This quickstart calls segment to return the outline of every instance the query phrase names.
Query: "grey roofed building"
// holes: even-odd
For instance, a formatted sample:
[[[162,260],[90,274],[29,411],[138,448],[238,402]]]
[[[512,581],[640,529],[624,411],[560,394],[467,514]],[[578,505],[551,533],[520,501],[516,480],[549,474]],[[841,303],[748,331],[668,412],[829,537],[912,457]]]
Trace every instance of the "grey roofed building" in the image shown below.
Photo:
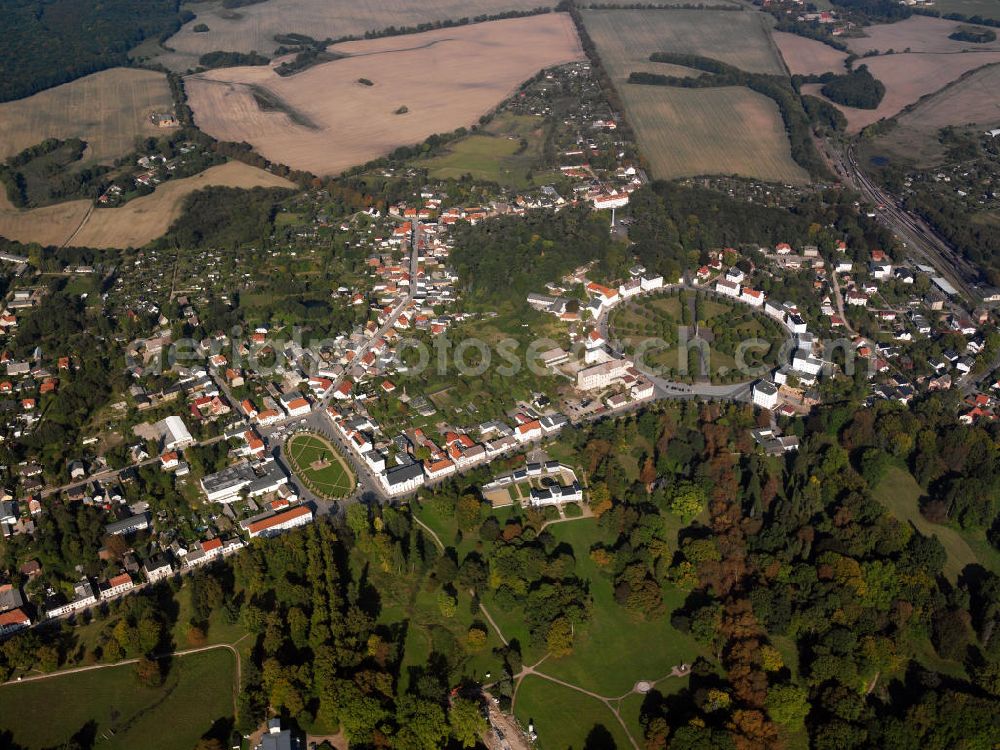
[[[0,585],[0,612],[16,609],[24,606],[24,598],[19,588],[17,588],[10,584]]]
[[[403,485],[415,479],[423,474],[423,466],[418,462],[413,462],[389,469],[386,473],[386,482],[390,488]]]
[[[201,487],[210,501],[219,501],[225,499],[233,499],[245,488],[257,479],[256,475],[248,462],[242,462],[201,478]]]
[[[128,535],[144,529],[148,528],[150,518],[148,513],[141,513],[111,523],[106,525],[106,533],[109,535]]]

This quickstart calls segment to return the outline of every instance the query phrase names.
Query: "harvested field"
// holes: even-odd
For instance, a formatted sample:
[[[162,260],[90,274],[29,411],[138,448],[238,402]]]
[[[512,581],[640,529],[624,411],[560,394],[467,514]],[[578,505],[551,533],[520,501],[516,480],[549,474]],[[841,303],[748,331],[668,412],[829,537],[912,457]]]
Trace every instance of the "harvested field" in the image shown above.
[[[915,15],[903,21],[891,24],[878,24],[864,28],[866,36],[858,38],[844,38],[851,50],[860,55],[873,50],[884,52],[891,49],[901,53],[908,48],[912,52],[947,53],[969,50],[981,51],[986,50],[1000,50],[1000,38],[992,43],[979,44],[952,40],[947,37],[959,27],[969,25],[960,22]]]
[[[625,85],[623,92],[624,103],[637,134],[638,143],[655,177],[665,179],[706,174],[739,175],[777,182],[803,183],[808,181],[808,174],[791,159],[790,148],[777,105],[767,97],[742,87],[691,89],[651,86]]]
[[[199,127],[220,140],[247,141],[270,160],[322,174],[336,173],[386,154],[398,146],[419,143],[432,134],[470,125],[542,68],[582,58],[582,52],[569,15],[560,13],[464,26],[412,35],[336,45],[330,49],[349,57],[320,65],[283,79],[267,67],[243,67],[209,71],[187,78],[189,100]],[[395,114],[402,105],[408,108],[407,114]],[[361,78],[370,80],[374,85],[360,85]]]
[[[272,0],[235,9],[226,9],[216,0],[189,6],[198,17],[184,26],[164,44],[174,52],[162,50],[154,58],[171,69],[180,72],[196,67],[202,54],[218,50],[245,52],[256,51],[270,56],[279,45],[274,39],[275,34],[299,33],[320,40],[335,39],[390,27],[411,27],[426,22],[453,20],[514,10],[530,10],[548,4],[537,0],[424,0],[418,3],[402,0]],[[193,32],[194,26],[202,23],[209,27],[209,32]],[[150,54],[149,46],[140,52]]]
[[[69,244],[99,248],[141,246],[162,235],[180,215],[184,197],[208,186],[255,187],[293,187],[292,182],[240,162],[230,162],[209,169],[192,177],[168,181],[158,187],[153,194],[132,200],[120,208],[94,210],[90,201],[76,201],[25,211],[14,209],[3,196],[0,206],[0,236],[23,242],[36,242],[46,245]]]
[[[774,31],[772,35],[791,74],[796,75],[818,75],[828,72],[840,73],[844,71],[844,64],[847,54],[839,51],[821,42],[787,32]]]
[[[599,51],[602,61],[615,80],[624,79],[634,70],[674,73],[661,64],[650,63],[649,56],[655,52],[671,52],[695,54],[713,58],[751,72],[781,74],[785,72],[782,58],[769,37],[773,19],[764,13],[752,11],[643,10],[583,10],[585,25]]]
[[[136,138],[162,133],[148,119],[153,111],[172,111],[172,101],[165,74],[145,70],[117,68],[104,71],[46,90],[24,99],[0,104],[0,159],[4,159],[46,139],[78,137],[87,142],[89,147],[84,156],[86,162],[107,163],[133,150]]]
[[[1000,20],[1000,3],[995,0],[936,0],[934,6],[941,14],[958,13],[963,14],[969,17],[977,16],[996,20]]]
[[[9,202],[5,190],[0,190],[0,236],[25,243],[36,242],[42,245],[62,245],[75,228],[79,226],[93,205],[90,200],[79,200],[66,202],[29,210],[19,210]]]
[[[970,71],[985,65],[1000,62],[1000,50],[990,52],[976,53],[941,54],[919,53],[890,55],[868,58],[863,61],[874,76],[885,84],[886,93],[878,108],[874,110],[856,109],[837,105],[849,120],[848,132],[857,132],[880,119],[892,117],[924,96],[936,92]],[[804,92],[819,95],[820,84],[809,84],[802,87]],[[997,99],[994,91],[991,98]]]
[[[1000,89],[1000,65],[992,65],[979,70],[928,98],[898,118],[896,127],[873,142],[867,149],[873,153],[887,153],[892,158],[901,158],[922,166],[931,166],[944,158],[944,147],[939,143],[937,135],[939,129],[951,125],[959,126],[971,124],[984,128],[1000,126],[1000,99],[995,95]]]

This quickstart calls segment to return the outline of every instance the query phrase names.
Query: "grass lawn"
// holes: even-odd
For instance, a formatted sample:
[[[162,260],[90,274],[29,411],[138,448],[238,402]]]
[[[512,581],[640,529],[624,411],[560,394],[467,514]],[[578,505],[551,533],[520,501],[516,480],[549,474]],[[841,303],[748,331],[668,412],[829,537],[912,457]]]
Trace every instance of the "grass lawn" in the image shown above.
[[[290,437],[285,446],[285,454],[289,459],[295,473],[315,494],[324,499],[336,499],[347,495],[354,489],[355,479],[346,462],[333,445],[324,437],[311,433],[299,433]]]
[[[528,187],[534,182],[528,177],[534,166],[538,164],[541,157],[544,136],[541,117],[505,114],[498,115],[482,132],[470,135],[450,145],[446,153],[418,162],[418,166],[428,169],[429,177],[437,179],[458,179],[470,173],[475,179],[491,181],[503,185],[516,188]],[[527,145],[522,148],[522,139]]]
[[[222,649],[174,659],[164,685],[158,688],[141,687],[137,682],[131,665],[57,677],[40,681],[0,687],[0,727],[10,732],[13,743],[32,749],[61,745],[89,725],[95,734],[95,744],[103,748],[129,750],[190,750],[217,720],[231,718],[235,659],[229,651]]]
[[[621,750],[632,747],[619,722],[606,706],[595,699],[576,691],[533,676],[527,676],[520,686],[515,705],[515,714],[524,727],[532,723],[538,736],[536,746],[542,750],[563,750],[567,748],[602,747],[616,747]],[[610,736],[614,745],[596,741],[598,737]],[[588,736],[594,744],[588,743]]]
[[[589,557],[589,548],[601,538],[595,521],[581,520],[573,523],[555,524],[548,529],[558,541],[572,544],[575,553],[577,574],[590,581],[594,603],[591,621],[578,630],[573,655],[559,660],[547,659],[540,671],[609,697],[622,696],[640,680],[657,680],[669,673],[674,665],[692,661],[702,650],[691,637],[671,627],[668,614],[653,621],[637,621],[614,600],[611,580],[598,570]],[[668,611],[679,606],[685,596],[679,591],[669,591],[665,601]]]
[[[874,492],[874,496],[894,515],[901,520],[911,524],[922,534],[928,536],[937,536],[947,552],[947,560],[944,567],[944,573],[951,581],[955,581],[963,568],[968,565],[980,562],[972,548],[960,532],[949,527],[931,523],[920,514],[918,501],[924,491],[908,471],[900,467],[892,466]]]

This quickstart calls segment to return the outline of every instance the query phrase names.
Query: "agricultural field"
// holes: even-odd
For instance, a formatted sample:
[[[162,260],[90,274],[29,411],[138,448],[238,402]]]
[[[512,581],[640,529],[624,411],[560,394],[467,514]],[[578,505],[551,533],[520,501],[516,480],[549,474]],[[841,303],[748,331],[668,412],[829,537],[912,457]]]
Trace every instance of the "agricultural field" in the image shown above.
[[[664,179],[711,174],[741,175],[771,181],[798,184],[808,182],[808,174],[792,160],[790,147],[777,106],[768,98],[744,88],[688,89],[627,84],[628,75],[635,70],[675,75],[695,74],[690,68],[649,62],[650,53],[661,51],[692,53],[715,58],[749,71],[778,74],[785,73],[784,62],[770,38],[771,16],[751,11],[584,10],[584,22],[620,94],[653,177]]]
[[[802,184],[808,182],[808,173],[792,160],[790,147],[777,106],[769,98],[743,87],[689,89],[655,86],[626,85],[621,94],[637,136],[637,140],[655,178],[665,179],[708,174],[740,175],[775,182]]]
[[[786,32],[774,31],[772,35],[790,73],[794,75],[818,75],[828,72],[840,73],[844,71],[844,64],[847,54],[818,41],[795,34]]]
[[[993,42],[981,44],[952,40],[947,37],[961,26],[968,25],[960,22],[915,15],[905,20],[891,24],[880,24],[864,27],[865,37],[844,38],[852,52],[861,55],[874,50],[883,53],[892,50],[898,53],[908,50],[912,52],[949,53],[971,50],[978,53],[987,50],[1000,50],[1000,38]]]
[[[366,32],[391,27],[410,27],[427,22],[451,20],[516,10],[524,11],[555,4],[529,0],[423,0],[419,3],[395,0],[271,0],[229,10],[218,0],[186,6],[198,17],[184,26],[161,46],[149,43],[134,51],[134,55],[149,56],[173,70],[183,72],[198,65],[198,58],[205,53],[220,50],[271,55],[279,45],[274,39],[275,34],[302,33],[318,40],[341,38],[348,35],[361,36]],[[208,32],[195,32],[194,27],[200,24],[209,26]]]
[[[25,243],[34,242],[45,245],[71,245],[101,248],[139,247],[162,235],[181,214],[184,199],[192,193],[210,186],[226,186],[250,189],[254,187],[294,187],[293,183],[263,170],[238,162],[230,162],[211,168],[193,177],[170,180],[157,187],[154,193],[133,200],[120,207],[96,209],[89,200],[78,200],[30,210],[20,210],[12,207],[4,194],[0,194],[0,236]]]
[[[969,17],[978,16],[995,20],[1000,20],[1000,3],[995,0],[935,0],[934,8],[942,14],[959,13]]]
[[[150,122],[149,115],[156,111],[172,111],[173,105],[165,74],[146,70],[115,68],[90,75],[22,99],[0,104],[0,159],[5,159],[48,138],[80,138],[89,144],[82,163],[108,163],[132,150],[138,137],[147,137],[162,132]]]
[[[855,133],[878,120],[895,116],[905,108],[918,102],[920,98],[939,90],[971,71],[985,65],[1000,63],[1000,50],[978,53],[941,54],[927,53],[894,54],[868,58],[863,61],[875,77],[885,85],[886,93],[878,108],[873,110],[859,109],[836,105],[848,118],[848,132]],[[807,84],[802,87],[804,93],[811,93],[822,98],[820,84]]]
[[[347,57],[323,64],[289,77],[280,77],[266,66],[211,70],[187,78],[187,92],[198,126],[220,140],[247,141],[270,160],[322,174],[334,174],[386,154],[398,146],[419,143],[431,135],[471,125],[540,69],[583,58],[576,32],[567,14],[547,15],[478,24],[405,36],[339,44],[329,49]]]
[[[329,500],[341,498],[349,494],[355,488],[355,478],[346,462],[339,452],[327,438],[313,433],[298,433],[289,438],[284,447],[283,455],[288,459],[295,474],[307,488],[321,499]]]
[[[624,81],[633,70],[673,73],[660,64],[650,63],[649,56],[656,51],[695,54],[717,59],[750,72],[780,74],[785,72],[782,59],[770,36],[773,19],[767,14],[750,11],[647,10],[582,10],[585,25],[597,47],[602,61],[615,82]]]
[[[427,169],[430,178],[435,179],[459,178],[470,173],[474,179],[490,181],[517,189],[528,187],[532,182],[529,174],[541,158],[544,141],[544,120],[540,117],[504,113],[496,118],[483,129],[450,145],[446,153],[427,159],[416,161],[414,166]],[[522,148],[522,138],[527,145]]]
[[[133,666],[126,665],[55,677],[39,681],[3,685],[0,689],[0,727],[9,732],[14,745],[30,750],[64,746],[74,735],[79,738],[81,747],[99,746],[111,750],[141,748],[145,750],[185,750],[194,746],[216,721],[232,718],[235,663],[234,655],[227,650],[220,649],[172,659],[163,685],[156,688],[144,687],[137,682]]]
[[[995,94],[1000,88],[1000,64],[985,67],[945,88],[898,117],[896,127],[878,137],[865,147],[871,155],[884,155],[892,159],[901,159],[922,167],[932,166],[943,159],[945,150],[938,138],[938,130],[949,125],[961,126],[972,124],[981,128],[994,127],[1000,123],[1000,102]]]

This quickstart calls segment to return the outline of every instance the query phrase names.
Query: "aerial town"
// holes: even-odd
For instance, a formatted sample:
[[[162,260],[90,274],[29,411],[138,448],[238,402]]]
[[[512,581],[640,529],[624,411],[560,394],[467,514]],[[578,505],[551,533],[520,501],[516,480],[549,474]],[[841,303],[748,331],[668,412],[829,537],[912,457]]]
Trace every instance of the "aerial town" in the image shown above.
[[[121,38],[122,60],[70,45],[45,75],[1,48],[0,125],[19,137],[0,150],[0,747],[29,749],[117,747],[278,750],[366,748],[741,748],[992,747],[1000,689],[1000,430],[1000,261],[994,259],[1000,126],[980,101],[995,73],[994,47],[996,21],[966,3],[797,2],[533,7],[482,1],[454,20],[367,7],[341,29],[343,8],[304,13],[311,0],[262,0],[148,10],[147,28]],[[51,134],[35,109],[69,86],[75,103],[126,90],[95,136],[83,115]],[[89,19],[128,31],[131,0]],[[46,722],[58,681],[81,700]],[[445,115],[434,86],[454,74],[456,113]],[[284,27],[270,15],[277,8],[316,28]],[[154,738],[168,713],[179,726]]]

